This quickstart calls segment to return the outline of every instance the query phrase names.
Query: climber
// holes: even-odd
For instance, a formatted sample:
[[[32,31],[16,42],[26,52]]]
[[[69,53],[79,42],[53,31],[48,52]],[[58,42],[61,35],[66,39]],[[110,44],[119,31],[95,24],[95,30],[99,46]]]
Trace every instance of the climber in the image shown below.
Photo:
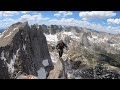
[[[66,49],[68,49],[67,45],[62,41],[64,40],[60,40],[56,47],[56,48],[58,51],[60,59],[62,56],[64,47],[66,47]]]

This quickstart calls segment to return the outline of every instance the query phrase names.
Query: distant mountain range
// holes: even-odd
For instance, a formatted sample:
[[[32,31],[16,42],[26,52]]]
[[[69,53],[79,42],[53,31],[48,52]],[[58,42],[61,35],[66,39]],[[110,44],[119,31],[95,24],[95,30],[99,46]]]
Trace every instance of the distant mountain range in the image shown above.
[[[62,65],[59,58],[58,53],[55,46],[56,46],[57,42],[62,39],[67,45],[68,46],[68,50],[64,50],[64,54],[63,54],[62,58],[65,64],[65,70],[64,70],[66,74],[68,79],[120,79],[120,35],[112,34],[104,32],[96,31],[91,29],[74,26],[49,25],[40,25],[36,24],[31,26],[26,22],[22,23],[21,21],[10,26],[9,28],[5,29],[0,29],[0,32],[3,32],[0,36],[0,79],[17,79],[21,78],[21,76],[31,75],[35,76],[39,79],[60,79],[65,78],[62,76],[63,68],[62,70]]]
[[[0,33],[1,33],[6,29],[0,29]]]
[[[118,34],[112,34],[104,32],[97,31],[90,29],[86,28],[82,28],[74,26],[65,26],[65,27],[58,25],[53,25],[49,26],[45,25],[40,25],[39,27],[45,34],[48,44],[48,45],[52,60],[54,63],[54,69],[50,75],[49,78],[55,79],[60,78],[60,79],[64,77],[62,76],[61,72],[62,68],[60,62],[59,64],[58,54],[55,49],[54,49],[58,41],[62,39],[67,45],[69,49],[68,51],[64,50],[64,53],[62,58],[65,62],[65,69],[68,79],[120,79],[120,35]]]

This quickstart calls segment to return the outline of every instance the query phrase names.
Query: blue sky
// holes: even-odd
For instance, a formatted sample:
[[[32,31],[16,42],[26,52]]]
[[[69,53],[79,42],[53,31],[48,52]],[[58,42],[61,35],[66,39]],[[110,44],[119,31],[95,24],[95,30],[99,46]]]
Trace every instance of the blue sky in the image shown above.
[[[31,24],[45,24],[49,25],[53,24],[60,25],[68,25],[75,26],[84,27],[92,29],[99,31],[103,31],[113,33],[120,33],[120,11],[0,11],[0,29],[7,28],[14,23],[19,22],[17,21],[23,22],[28,21],[30,25]]]

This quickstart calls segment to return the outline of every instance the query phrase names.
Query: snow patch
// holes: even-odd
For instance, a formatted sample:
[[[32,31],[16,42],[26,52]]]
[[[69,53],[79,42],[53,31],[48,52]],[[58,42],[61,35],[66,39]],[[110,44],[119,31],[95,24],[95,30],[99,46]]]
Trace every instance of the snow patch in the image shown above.
[[[117,45],[115,44],[110,44],[110,46],[115,47]]]
[[[109,39],[105,37],[102,39],[101,37],[101,41],[105,42]]]
[[[41,66],[40,70],[37,71],[38,75],[38,79],[46,79],[46,72],[44,68],[42,67]]]
[[[89,48],[85,47],[83,48],[87,49]]]
[[[14,28],[13,31],[14,31],[19,28]]]
[[[15,61],[16,59],[16,55],[13,55],[13,60],[12,58],[9,65],[7,62],[8,70],[10,73],[13,73],[15,69],[14,68]]]
[[[71,32],[60,32],[62,33],[58,33],[54,35],[50,34],[49,35],[45,34],[47,42],[50,44],[56,45],[57,43],[60,39],[64,40],[65,37],[68,36],[73,39],[78,40],[79,40],[79,37],[78,37],[74,34]]]
[[[75,77],[75,79],[82,79],[82,77]]]
[[[49,65],[48,60],[43,60],[42,64],[46,67],[47,66]]]
[[[62,33],[69,36],[73,39],[79,39],[79,37],[75,36],[76,35],[71,32],[64,32]]]
[[[67,73],[67,77],[70,79],[73,78],[73,75],[69,73]]]
[[[109,38],[103,37],[104,38],[99,38],[96,36],[92,35],[92,39],[91,37],[87,37],[89,41],[96,43],[105,43],[108,39]]]
[[[92,35],[92,38],[97,39],[98,37],[94,35]]]
[[[56,54],[54,53],[52,53],[50,52],[51,59],[53,63],[57,63],[58,59]]]
[[[71,32],[63,32],[63,34],[65,34],[69,36],[73,36],[74,34]]]
[[[58,41],[57,35],[50,35],[52,34],[47,35],[45,34],[47,42],[54,44],[56,44]]]
[[[6,33],[9,29],[9,28],[5,30],[1,33],[0,38],[5,34],[5,31]]]
[[[13,33],[10,32],[9,34],[4,37],[4,38],[8,37]]]
[[[3,30],[5,31],[1,33],[0,38],[1,38],[8,29],[7,30]]]
[[[39,25],[37,28],[39,29]]]
[[[120,50],[120,46],[119,48],[120,44],[111,44],[109,45],[115,48],[115,49]]]
[[[20,49],[20,47],[16,52],[17,55],[18,53]]]
[[[92,42],[95,42],[93,38],[87,37],[88,40]]]
[[[0,39],[4,34],[4,33],[8,31],[10,29],[6,29],[5,31],[0,34]],[[4,38],[9,37],[12,33],[11,31],[9,34],[4,37]],[[14,28],[13,31],[14,31],[19,28]]]
[[[15,61],[17,57],[18,53],[20,49],[19,48],[16,52],[16,54],[14,54],[12,59],[11,60],[9,64],[7,62],[8,70],[11,74],[12,73],[13,73],[15,69],[14,68]]]
[[[4,51],[2,51],[1,56],[0,58],[2,58],[0,59],[6,61],[6,58],[4,56]]]
[[[25,44],[23,44],[23,48],[25,51],[26,47]]]

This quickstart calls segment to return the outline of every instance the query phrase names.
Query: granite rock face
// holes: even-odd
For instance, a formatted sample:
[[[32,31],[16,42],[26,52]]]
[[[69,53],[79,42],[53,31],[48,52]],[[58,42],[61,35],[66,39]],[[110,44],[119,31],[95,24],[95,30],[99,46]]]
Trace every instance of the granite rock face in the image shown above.
[[[17,22],[19,23],[14,24],[11,26],[1,34],[0,39],[0,78],[3,79],[9,79],[13,78],[14,79],[18,77],[20,75],[24,74],[24,73],[28,75],[33,75],[37,77],[39,78],[37,79],[46,79],[49,74],[49,73],[54,67],[52,63],[48,49],[48,47],[47,43],[46,38],[43,33],[43,31],[38,27],[36,25],[32,25],[31,28],[28,24],[28,22],[23,22],[25,23]]]

